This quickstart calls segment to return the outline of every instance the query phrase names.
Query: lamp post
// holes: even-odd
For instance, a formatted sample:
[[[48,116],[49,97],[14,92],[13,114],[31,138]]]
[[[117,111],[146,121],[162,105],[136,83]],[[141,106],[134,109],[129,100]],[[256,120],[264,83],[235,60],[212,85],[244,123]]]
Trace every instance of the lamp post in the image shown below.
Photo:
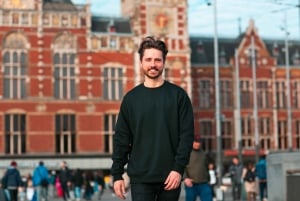
[[[220,187],[221,186],[222,170],[222,159],[221,155],[222,153],[221,148],[222,150],[221,128],[220,123],[221,120],[220,105],[219,82],[219,62],[218,47],[218,43],[217,14],[217,0],[214,0],[214,13],[213,11],[214,17],[214,62],[215,82],[215,106],[216,112],[215,110],[216,125],[216,129],[217,149],[217,172],[219,176],[218,182],[217,195],[217,200],[223,200],[223,195],[222,191]]]
[[[257,96],[256,77],[256,64],[255,49],[254,36],[252,33],[251,38],[251,46],[252,70],[253,88],[253,113],[254,127],[255,145],[255,158],[257,163],[259,159],[259,150],[260,152],[259,141],[258,124],[258,120],[257,101]]]
[[[241,121],[240,96],[240,87],[239,68],[238,51],[236,48],[235,53],[235,83],[236,81],[235,88],[236,94],[235,98],[236,102],[235,115],[235,131],[237,139],[238,155],[240,161],[243,165],[242,150],[242,140],[241,125]]]
[[[290,69],[289,58],[288,39],[289,33],[287,30],[287,17],[285,12],[285,29],[284,27],[285,35],[285,53],[286,71],[286,92],[287,110],[287,128],[288,144],[288,148],[291,152],[293,150],[292,143],[292,125],[291,120],[292,122],[291,105],[290,86]]]

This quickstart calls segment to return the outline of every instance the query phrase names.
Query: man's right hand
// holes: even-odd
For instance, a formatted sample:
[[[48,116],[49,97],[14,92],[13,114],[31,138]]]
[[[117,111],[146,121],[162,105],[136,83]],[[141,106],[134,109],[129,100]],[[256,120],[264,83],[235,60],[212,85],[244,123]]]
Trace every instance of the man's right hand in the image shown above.
[[[126,191],[125,188],[125,184],[124,180],[118,180],[116,181],[115,181],[113,186],[115,194],[116,194],[116,196],[123,200],[126,199],[125,195]]]

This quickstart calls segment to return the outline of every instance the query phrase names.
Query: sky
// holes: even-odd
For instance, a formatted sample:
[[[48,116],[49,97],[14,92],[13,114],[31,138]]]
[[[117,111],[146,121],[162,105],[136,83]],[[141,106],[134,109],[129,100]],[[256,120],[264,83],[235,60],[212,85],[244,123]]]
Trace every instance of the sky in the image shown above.
[[[262,38],[271,39],[284,39],[288,36],[288,39],[300,40],[300,7],[299,9],[300,0],[188,0],[188,29],[191,36],[213,36],[216,32],[219,37],[224,37],[233,38],[238,36],[241,32],[245,32],[250,20],[253,19],[259,34]],[[96,15],[113,16],[117,17],[121,16],[120,4],[121,0],[72,0],[76,4],[83,4],[89,1],[91,4],[92,13]],[[214,17],[216,16],[217,31],[215,32],[214,25]],[[213,11],[216,5],[216,12]]]

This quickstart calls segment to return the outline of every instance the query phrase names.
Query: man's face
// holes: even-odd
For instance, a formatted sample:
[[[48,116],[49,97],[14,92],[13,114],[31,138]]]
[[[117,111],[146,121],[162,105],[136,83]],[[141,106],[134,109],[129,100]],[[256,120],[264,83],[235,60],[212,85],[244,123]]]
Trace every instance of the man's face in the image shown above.
[[[142,57],[141,66],[143,70],[144,74],[144,75],[151,79],[155,79],[159,78],[162,74],[164,66],[163,56],[161,51],[153,48],[149,49],[145,49],[143,59]]]

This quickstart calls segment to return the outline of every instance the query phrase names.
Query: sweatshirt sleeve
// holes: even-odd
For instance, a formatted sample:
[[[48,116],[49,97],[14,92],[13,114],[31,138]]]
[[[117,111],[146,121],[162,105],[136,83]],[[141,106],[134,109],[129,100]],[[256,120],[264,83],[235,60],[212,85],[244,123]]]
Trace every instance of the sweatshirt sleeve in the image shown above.
[[[173,167],[173,171],[174,170],[182,174],[183,174],[185,168],[189,161],[190,155],[191,150],[192,152],[192,147],[194,136],[194,119],[192,105],[190,100],[187,94],[185,92],[179,100],[179,111],[178,109],[179,115],[179,134],[180,136],[179,145],[177,149],[177,153],[175,159],[175,163]]]
[[[124,99],[121,105],[120,111],[118,117],[115,129],[115,132],[113,140],[113,151],[112,158],[113,162],[112,166],[111,171],[113,178],[114,181],[123,179],[122,175],[124,172],[124,167],[127,163],[129,158],[129,154],[131,149],[131,133],[128,122],[128,113],[126,109],[126,104]]]

